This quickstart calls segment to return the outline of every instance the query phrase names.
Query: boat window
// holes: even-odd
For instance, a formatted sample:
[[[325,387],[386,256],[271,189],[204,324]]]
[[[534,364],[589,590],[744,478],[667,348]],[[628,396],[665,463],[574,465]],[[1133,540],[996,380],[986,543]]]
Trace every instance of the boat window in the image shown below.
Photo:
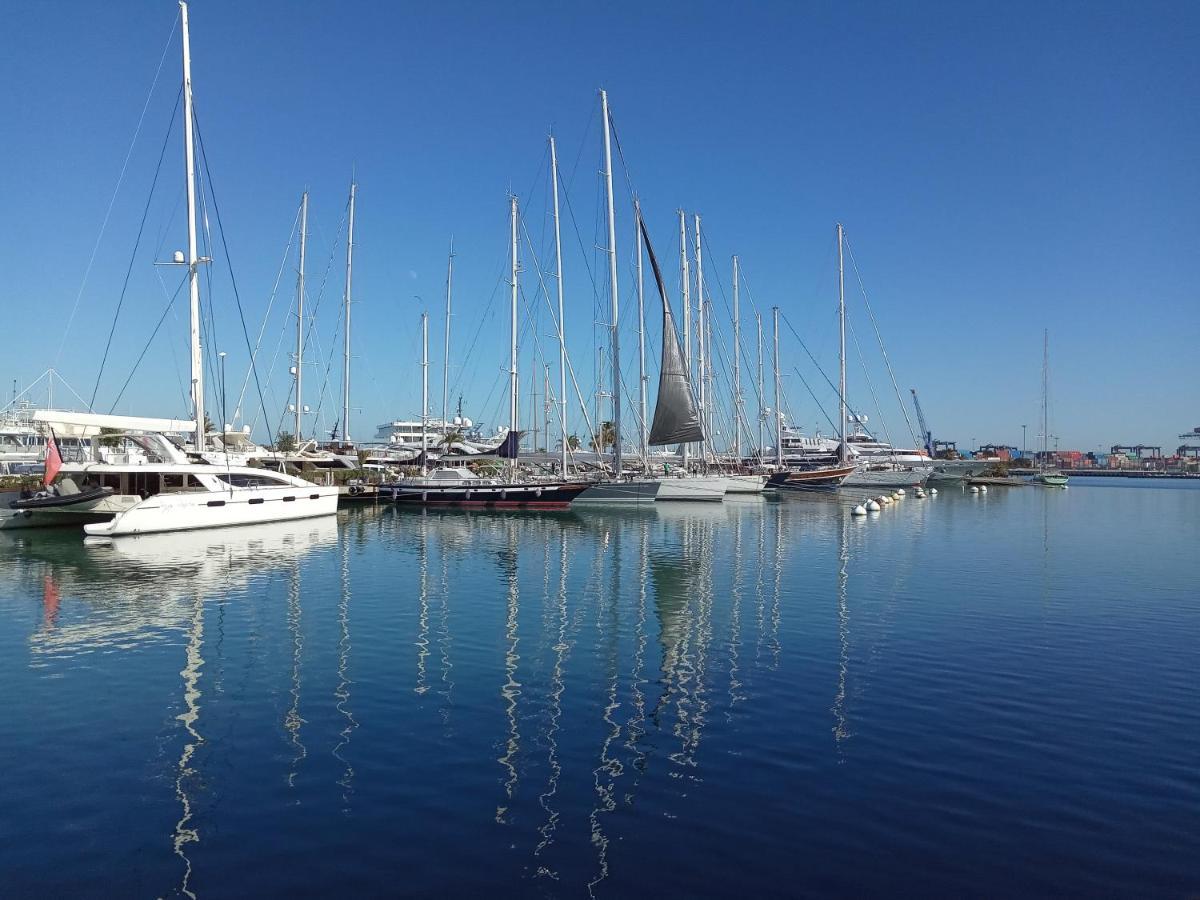
[[[184,473],[164,473],[162,476],[162,490],[180,490],[189,486],[189,476]]]
[[[238,473],[222,473],[214,475],[218,480],[236,487],[268,487],[286,485],[287,481],[270,475],[260,474]]]

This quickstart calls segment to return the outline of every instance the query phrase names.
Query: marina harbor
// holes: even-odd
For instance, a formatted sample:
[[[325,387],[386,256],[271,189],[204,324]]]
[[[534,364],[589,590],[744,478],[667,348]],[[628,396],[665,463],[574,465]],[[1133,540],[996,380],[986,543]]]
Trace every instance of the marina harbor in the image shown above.
[[[1196,373],[1200,120],[1194,115],[1200,6],[842,6],[764,1],[749,5],[238,4],[223,0],[69,1],[7,8],[0,152],[0,303],[6,324],[0,386],[0,900],[60,897],[1016,898],[1200,896],[1200,691],[1200,422]]]

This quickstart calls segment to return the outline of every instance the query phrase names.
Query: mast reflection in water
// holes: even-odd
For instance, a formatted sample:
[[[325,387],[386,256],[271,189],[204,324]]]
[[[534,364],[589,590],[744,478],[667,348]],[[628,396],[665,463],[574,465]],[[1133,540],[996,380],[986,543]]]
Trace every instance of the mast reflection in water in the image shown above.
[[[1160,559],[1154,593],[1131,581],[1129,554],[1088,550],[1114,515],[1139,511],[1146,492],[1073,486],[1072,490],[904,500],[878,515],[854,520],[839,497],[740,498],[713,505],[533,513],[364,508],[323,520],[82,544],[74,534],[0,535],[0,747],[0,828],[17,837],[0,848],[6,895],[208,896],[265,894],[698,896],[797,893],[1163,893],[1197,873],[1175,837],[1199,828],[1200,790],[1183,735],[1200,732],[1200,706],[1190,686],[1200,615],[1190,600],[1197,564]],[[1140,566],[1187,527],[1187,490],[1153,495],[1162,516],[1133,538]],[[1159,701],[1145,703],[1147,678]]]

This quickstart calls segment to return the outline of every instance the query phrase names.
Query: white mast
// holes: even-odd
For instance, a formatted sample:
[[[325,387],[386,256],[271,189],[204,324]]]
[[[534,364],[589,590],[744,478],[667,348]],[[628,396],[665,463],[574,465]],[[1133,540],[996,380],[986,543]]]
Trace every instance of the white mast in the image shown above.
[[[781,394],[779,358],[779,307],[772,307],[773,318],[774,366],[774,407],[776,455],[776,462],[779,467],[783,467],[782,429]]]
[[[683,343],[685,367],[689,384],[692,378],[691,359],[690,332],[691,307],[690,298],[690,276],[687,251],[686,216],[684,212],[681,208],[678,212],[679,221],[681,278],[683,309]],[[681,455],[682,467],[686,474],[688,466],[689,445],[685,442],[681,447]]]
[[[761,315],[756,309],[755,315],[757,331],[757,387],[759,412],[758,419],[758,434],[757,451],[760,462],[762,461],[764,444],[764,417],[763,402],[765,398],[764,391],[764,372],[763,333]]]
[[[606,90],[600,90],[604,131],[605,175],[607,207],[608,246],[611,302],[610,307],[610,322],[612,366],[612,400],[614,443],[614,477],[620,477],[622,470],[621,404],[621,374],[620,367],[618,277],[615,238],[615,223],[611,147],[611,127]]]
[[[1048,451],[1048,443],[1049,439],[1048,430],[1048,329],[1044,329],[1044,349],[1042,379],[1043,449],[1039,463],[1039,471],[1044,469]]]
[[[733,445],[735,458],[740,462],[741,456],[741,443],[740,434],[742,421],[741,416],[742,403],[740,377],[740,322],[739,299],[739,264],[738,255],[732,256],[733,275],[732,282],[734,342],[733,377],[734,422],[734,441]]]
[[[344,351],[342,429],[342,443],[347,445],[350,441],[348,422],[350,411],[350,369],[351,347],[350,336],[352,289],[352,271],[356,185],[352,178],[350,186],[345,290]]]
[[[516,196],[511,196],[510,202],[511,248],[511,287],[510,368],[509,373],[510,403],[509,434],[512,439],[518,434],[519,388],[517,364],[518,342],[518,293],[517,228],[518,202]],[[515,474],[517,462],[515,451],[509,464],[510,472]]]
[[[646,461],[648,445],[647,402],[647,381],[645,357],[645,330],[643,264],[643,237],[641,232],[640,200],[634,199],[636,247],[636,271],[638,306],[639,384],[640,451],[644,466]]]
[[[428,352],[428,313],[423,311],[421,315],[422,347],[422,408],[421,431],[421,456],[422,464],[421,473],[424,477],[428,472],[427,453],[428,449],[427,430],[429,411],[428,369],[429,365]]]
[[[847,461],[846,427],[847,423],[846,388],[846,337],[843,254],[843,226],[838,222],[837,229],[839,294],[839,315],[840,349],[839,353],[840,433],[839,462],[844,466]]]
[[[560,454],[561,476],[566,477],[568,457],[568,440],[566,420],[566,358],[564,324],[564,291],[562,271],[562,259],[559,212],[559,194],[558,169],[555,139],[552,134],[549,138],[553,187],[553,201],[558,317],[559,369],[559,421],[562,445]]]
[[[196,451],[202,451],[206,442],[204,400],[203,369],[199,291],[199,282],[196,219],[196,197],[193,108],[188,11],[187,3],[180,0],[183,68],[184,122],[188,246],[187,264],[189,269],[190,354],[191,358],[191,390],[196,429],[194,438]]]
[[[694,214],[694,229],[695,233],[694,256],[696,263],[697,295],[697,334],[699,389],[698,394],[700,418],[704,426],[706,439],[711,437],[708,420],[708,401],[706,387],[705,309],[704,294],[703,261],[701,245],[701,219],[699,214]],[[700,449],[703,458],[705,452],[703,444]]]
[[[451,301],[453,266],[454,253],[453,248],[453,237],[451,237],[448,261],[446,292],[444,349],[443,360],[442,411],[442,424],[443,432],[448,432],[448,382],[450,341]]]
[[[297,286],[297,333],[294,430],[297,449],[299,448],[302,438],[302,389],[303,367],[304,318],[307,220],[309,195],[306,189],[302,195],[300,229],[299,266]]]

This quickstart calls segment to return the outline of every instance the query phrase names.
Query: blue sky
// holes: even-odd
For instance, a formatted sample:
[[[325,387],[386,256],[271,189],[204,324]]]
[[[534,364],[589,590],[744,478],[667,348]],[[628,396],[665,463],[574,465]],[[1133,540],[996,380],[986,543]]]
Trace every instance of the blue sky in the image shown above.
[[[626,396],[635,391],[630,182],[640,194],[672,292],[677,288],[676,208],[703,214],[716,312],[729,294],[729,255],[738,253],[756,306],[777,305],[831,372],[836,352],[834,222],[843,221],[905,401],[915,386],[938,437],[968,442],[1036,440],[1043,327],[1051,331],[1052,433],[1082,450],[1135,441],[1175,446],[1177,431],[1200,423],[1194,348],[1200,343],[1200,102],[1200,7],[1190,3],[922,4],[548,4],[234,3],[200,0],[191,7],[196,105],[251,341],[262,324],[304,186],[311,190],[310,305],[330,264],[305,380],[318,390],[334,336],[345,252],[334,245],[352,166],[358,181],[352,437],[370,438],[378,421],[419,412],[418,312],[430,310],[434,385],[440,385],[442,301],[448,240],[456,240],[453,372],[469,414],[492,425],[505,419],[507,192],[519,194],[532,244],[522,248],[524,302],[541,313],[523,328],[523,392],[534,361],[532,333],[554,355],[533,257],[549,268],[545,134],[555,129],[574,218],[563,221],[569,347],[584,394],[591,394],[606,277],[594,246],[603,241],[597,87],[607,87],[628,170],[616,170]],[[177,11],[165,2],[8,4],[0,37],[0,197],[0,295],[6,323],[3,394],[54,364],[85,399],[90,396],[179,84],[177,30],[83,291],[83,276]],[[173,291],[178,272],[151,265],[183,243],[179,127],[172,133],[96,403],[107,410],[166,305],[159,274]],[[181,294],[116,411],[185,416],[186,307]],[[868,374],[893,439],[910,442],[851,269],[847,300],[868,367],[851,350],[850,397],[876,422]],[[294,292],[294,261],[288,260],[266,329],[259,369],[272,419],[278,421],[288,382],[287,338],[271,366]],[[241,385],[248,355],[221,252],[213,292],[218,348],[228,353],[228,395]],[[832,414],[833,396],[786,327],[782,341],[786,372],[796,366]],[[784,380],[793,417],[810,430],[825,419],[794,373]],[[321,409],[330,413],[341,385],[333,375]],[[252,386],[244,404],[249,416],[259,405]],[[657,315],[646,330],[657,355]]]

